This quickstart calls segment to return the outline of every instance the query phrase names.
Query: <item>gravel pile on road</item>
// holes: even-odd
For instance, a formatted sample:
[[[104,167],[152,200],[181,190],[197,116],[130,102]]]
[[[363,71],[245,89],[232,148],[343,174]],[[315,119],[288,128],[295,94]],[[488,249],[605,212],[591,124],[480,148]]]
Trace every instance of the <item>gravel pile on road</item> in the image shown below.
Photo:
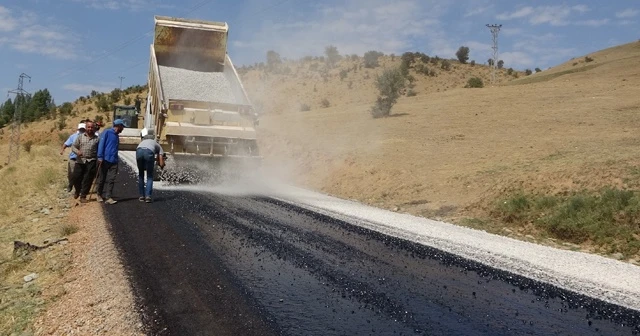
[[[219,102],[233,104],[237,102],[230,82],[222,72],[202,72],[173,67],[159,66],[159,70],[162,87],[165,98],[207,102]]]

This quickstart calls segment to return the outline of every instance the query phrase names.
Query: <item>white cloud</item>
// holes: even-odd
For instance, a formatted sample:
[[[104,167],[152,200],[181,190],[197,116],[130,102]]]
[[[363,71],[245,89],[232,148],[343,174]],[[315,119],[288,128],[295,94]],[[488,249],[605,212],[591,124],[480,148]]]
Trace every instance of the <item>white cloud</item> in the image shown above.
[[[534,25],[545,24],[549,24],[553,26],[563,26],[571,24],[571,17],[575,14],[582,14],[590,10],[586,5],[577,5],[573,6],[561,5],[557,6],[543,6],[535,7],[527,6],[510,13],[502,13],[497,15],[497,19],[504,20],[509,20],[527,18],[529,23]]]
[[[468,17],[477,16],[482,14],[488,11],[494,7],[495,6],[483,3],[479,3],[481,4],[474,3],[476,6],[472,8],[468,8],[463,16],[463,17],[467,18]]]
[[[533,67],[537,67],[544,68],[561,62],[574,55],[577,51],[573,48],[567,48],[562,46],[562,36],[555,34],[550,33],[541,35],[529,34],[523,34],[519,40],[512,45],[509,51],[505,52],[501,52],[499,57],[505,61],[505,67],[514,67],[518,68]]]
[[[523,30],[520,28],[501,28],[500,33],[506,36],[514,36],[522,34]]]
[[[520,51],[510,51],[508,52],[500,53],[499,58],[505,62],[505,67],[513,67],[517,68],[528,67],[534,66],[535,62],[531,55],[527,53]]]
[[[107,84],[86,84],[74,83],[64,84],[63,89],[70,91],[79,92],[85,94],[94,90],[98,92],[109,92],[113,90],[115,86]]]
[[[606,19],[595,19],[579,21],[574,22],[575,25],[580,25],[584,26],[597,27],[602,26],[608,24],[610,20],[605,18]]]
[[[622,21],[618,21],[617,24],[621,26],[632,25],[636,24],[636,21],[632,20],[620,20]]]
[[[12,17],[11,13],[8,8],[1,6],[0,7],[0,32],[7,32],[11,31],[16,28],[17,23],[13,17]]]
[[[503,20],[510,20],[518,18],[522,18],[530,15],[534,13],[534,11],[533,7],[524,7],[520,9],[519,9],[512,13],[504,13],[497,15],[496,19]]]
[[[439,26],[439,19],[444,10],[445,3],[435,0],[424,1],[416,0],[403,0],[392,3],[379,0],[348,0],[340,6],[317,5],[316,11],[308,14],[308,18],[281,20],[275,23],[267,21],[259,29],[245,32],[245,38],[232,42],[235,47],[252,50],[264,54],[268,50],[274,50],[288,58],[297,58],[307,55],[318,55],[324,53],[324,47],[330,44],[335,45],[342,54],[362,54],[370,50],[376,50],[388,53],[399,53],[415,47],[412,42],[416,38],[429,41],[430,45],[437,44],[442,30]],[[236,27],[243,25],[236,23]]]
[[[32,12],[15,10],[0,6],[0,44],[19,52],[39,54],[59,59],[76,59],[78,55],[76,48],[77,37],[64,26],[45,23],[39,16]]]
[[[616,17],[619,18],[631,18],[637,16],[640,12],[640,10],[629,8],[622,11],[616,13]]]
[[[588,6],[584,5],[576,5],[572,7],[572,9],[581,13],[585,13],[589,11],[590,10]]]
[[[103,10],[118,10],[122,9],[135,11],[144,10],[153,10],[161,8],[174,8],[174,5],[167,5],[162,3],[158,0],[69,0],[77,3],[83,4],[87,7],[95,9]]]

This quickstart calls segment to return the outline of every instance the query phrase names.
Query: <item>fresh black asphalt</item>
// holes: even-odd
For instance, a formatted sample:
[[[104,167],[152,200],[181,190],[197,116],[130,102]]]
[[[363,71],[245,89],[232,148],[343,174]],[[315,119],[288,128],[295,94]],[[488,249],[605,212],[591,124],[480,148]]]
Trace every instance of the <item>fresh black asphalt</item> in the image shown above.
[[[120,201],[117,205],[104,205],[112,234],[129,275],[143,322],[149,335],[636,335],[640,334],[640,313],[502,271],[419,244],[391,237],[272,199],[255,197],[233,197],[213,194],[178,191],[155,191],[155,203],[147,204],[138,201],[136,181],[127,167],[121,167],[115,192]]]

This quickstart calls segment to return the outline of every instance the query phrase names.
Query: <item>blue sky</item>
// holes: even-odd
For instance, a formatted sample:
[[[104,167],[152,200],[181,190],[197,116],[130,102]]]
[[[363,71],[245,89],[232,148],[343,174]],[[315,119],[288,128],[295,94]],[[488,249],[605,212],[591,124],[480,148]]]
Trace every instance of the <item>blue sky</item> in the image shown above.
[[[471,48],[470,58],[483,63],[491,56],[491,34],[484,24],[495,23],[503,25],[499,38],[500,59],[505,60],[505,66],[520,69],[540,67],[544,69],[575,57],[612,46],[635,41],[640,38],[640,3],[636,0],[531,1],[505,0],[500,1],[478,0],[345,0],[341,1],[303,0],[247,0],[243,1],[169,0],[1,0],[0,8],[0,99],[6,99],[5,92],[16,87],[20,73],[24,72],[32,77],[31,83],[24,83],[27,92],[48,87],[58,104],[88,94],[91,90],[108,91],[120,86],[119,76],[124,76],[122,88],[146,82],[154,15],[160,15],[228,22],[230,27],[229,40],[229,53],[236,66],[264,61],[267,50],[274,50],[288,58],[322,54],[326,45],[334,44],[342,54],[362,54],[370,49],[399,54],[405,51],[421,51],[433,56],[452,57],[461,44]]]

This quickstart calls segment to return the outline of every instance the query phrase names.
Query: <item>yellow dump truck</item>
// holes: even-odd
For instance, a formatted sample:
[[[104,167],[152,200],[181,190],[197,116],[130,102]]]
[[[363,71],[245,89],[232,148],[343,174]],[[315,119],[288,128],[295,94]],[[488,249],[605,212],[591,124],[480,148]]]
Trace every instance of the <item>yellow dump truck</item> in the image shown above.
[[[256,136],[257,116],[227,52],[228,23],[155,16],[155,31],[153,43],[150,47],[150,58],[148,82],[149,91],[145,109],[144,126],[141,131],[141,136],[152,135],[176,163],[185,162],[197,157],[201,159],[230,158],[260,160]]]

